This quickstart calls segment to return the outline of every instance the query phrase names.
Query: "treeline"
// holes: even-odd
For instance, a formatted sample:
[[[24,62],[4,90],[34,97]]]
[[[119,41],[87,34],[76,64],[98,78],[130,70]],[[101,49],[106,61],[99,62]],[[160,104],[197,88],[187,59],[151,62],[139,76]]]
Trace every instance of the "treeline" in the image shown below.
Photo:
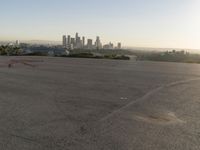
[[[80,49],[82,50],[78,50],[64,51],[66,50],[59,47],[55,47],[37,46],[31,46],[27,45],[19,47],[17,46],[9,45],[5,45],[7,46],[0,46],[0,55],[9,56],[45,56],[64,57],[85,58],[107,59],[113,59],[128,60],[131,58],[128,56],[124,54],[130,54],[130,52],[129,51],[117,50],[86,50]]]
[[[11,56],[21,55],[22,51],[20,48],[20,47],[15,46],[11,46],[7,45],[7,46],[2,45],[1,47],[0,45],[0,55],[4,55]]]
[[[192,63],[200,63],[200,54],[191,54],[185,51],[179,51],[173,50],[171,51],[162,52],[158,52],[144,53],[137,56],[138,60],[144,60],[157,61],[174,62]]]
[[[109,59],[124,60],[130,60],[130,57],[125,55],[109,54],[107,54],[103,55],[105,54],[100,54],[89,52],[81,52],[77,53],[71,53],[68,55],[63,57],[67,57],[80,58],[88,58],[103,59]]]
[[[133,55],[133,52],[131,50],[127,50],[123,49],[124,50],[120,49],[111,49],[113,50],[107,49],[95,49],[91,50],[87,49],[76,49],[71,51],[72,54],[83,53],[97,53],[103,55],[110,55],[108,56],[115,55]]]
[[[0,47],[0,55],[11,56],[21,56],[19,55],[28,56],[49,56],[66,57],[87,58],[108,59],[118,59],[127,60],[132,59],[133,56],[135,58],[133,59],[144,61],[144,60],[153,61],[177,62],[192,63],[200,63],[200,54],[192,54],[185,51],[184,50],[180,51],[173,50],[164,52],[154,51],[131,50],[122,50],[118,49],[110,50],[105,49],[99,50],[92,50],[82,49],[72,50],[68,52],[63,49],[60,47],[35,46],[25,46],[3,45],[1,46]],[[29,50],[28,52],[26,51]]]

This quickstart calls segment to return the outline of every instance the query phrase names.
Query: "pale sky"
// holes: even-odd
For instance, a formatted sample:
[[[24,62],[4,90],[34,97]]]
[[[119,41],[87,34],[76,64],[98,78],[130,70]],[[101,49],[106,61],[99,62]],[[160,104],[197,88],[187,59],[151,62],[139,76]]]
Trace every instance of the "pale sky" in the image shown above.
[[[163,48],[167,47],[172,48],[193,48],[200,49],[200,0],[0,0],[0,40],[48,40],[61,41],[62,35],[67,34],[75,35],[75,32],[79,32],[80,35],[84,35],[88,38],[94,38],[99,34],[104,44],[111,41],[115,43],[121,41],[123,46],[146,47],[158,47]]]

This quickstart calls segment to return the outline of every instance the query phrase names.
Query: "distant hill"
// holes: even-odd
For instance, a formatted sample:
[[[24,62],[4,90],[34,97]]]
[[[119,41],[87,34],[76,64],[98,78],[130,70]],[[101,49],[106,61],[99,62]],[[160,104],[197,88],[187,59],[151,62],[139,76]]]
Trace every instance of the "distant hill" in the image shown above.
[[[191,53],[195,53],[200,54],[200,49],[190,49],[184,48],[186,49],[182,48],[158,48],[144,47],[126,47],[126,49],[128,49],[132,51],[138,51],[136,50],[143,51],[156,51],[154,52],[158,51],[156,52],[162,52],[174,50],[180,51],[183,50]]]
[[[46,45],[50,45],[48,44],[53,45],[61,45],[61,42],[60,41],[56,41],[42,40],[21,40],[20,43],[35,44]],[[0,44],[2,44],[15,43],[15,41],[0,41]]]

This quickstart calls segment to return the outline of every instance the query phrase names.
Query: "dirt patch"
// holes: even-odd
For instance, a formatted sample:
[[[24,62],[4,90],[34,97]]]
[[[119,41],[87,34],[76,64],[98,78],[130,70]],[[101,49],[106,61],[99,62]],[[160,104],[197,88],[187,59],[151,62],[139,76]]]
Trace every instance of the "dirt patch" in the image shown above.
[[[169,112],[169,113],[162,114],[158,114],[144,115],[137,115],[134,117],[138,120],[139,120],[150,123],[163,124],[179,123],[183,123],[184,121],[178,118],[177,117],[173,112]]]

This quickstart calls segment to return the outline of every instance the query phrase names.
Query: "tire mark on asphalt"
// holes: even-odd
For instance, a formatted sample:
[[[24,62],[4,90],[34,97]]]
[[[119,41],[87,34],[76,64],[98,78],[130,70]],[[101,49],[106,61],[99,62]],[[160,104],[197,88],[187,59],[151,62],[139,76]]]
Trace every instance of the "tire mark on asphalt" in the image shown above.
[[[11,133],[8,132],[2,129],[1,128],[0,133],[1,133],[8,136],[21,139],[24,141],[31,143],[33,143],[38,144],[42,146],[42,144],[38,141],[32,138],[26,137],[19,135]]]
[[[37,150],[41,150],[39,149],[43,150],[46,149],[50,150],[51,149],[55,149],[53,148],[52,148],[47,144],[44,143],[38,139],[29,137],[28,136],[24,136],[8,132],[2,129],[0,129],[0,133],[10,137],[16,138],[21,140],[27,143],[37,144],[37,145],[41,147]],[[59,144],[58,146],[54,140],[53,142],[54,144],[55,142],[54,147],[58,148],[56,147],[59,147]]]
[[[192,79],[178,81],[172,82],[171,83],[160,86],[150,91],[143,96],[139,98],[134,101],[132,101],[126,105],[114,111],[101,119],[100,118],[99,122],[107,121],[106,120],[112,117],[116,114],[121,112],[132,105],[136,104],[138,102],[145,100],[155,94],[166,88],[167,88],[179,85],[188,83],[193,81],[197,81],[200,80],[200,76],[199,78],[190,78]]]
[[[13,137],[21,139],[25,141],[37,144],[41,145],[40,142],[39,142],[36,140],[32,138],[26,137],[20,135],[14,134],[7,134]]]

